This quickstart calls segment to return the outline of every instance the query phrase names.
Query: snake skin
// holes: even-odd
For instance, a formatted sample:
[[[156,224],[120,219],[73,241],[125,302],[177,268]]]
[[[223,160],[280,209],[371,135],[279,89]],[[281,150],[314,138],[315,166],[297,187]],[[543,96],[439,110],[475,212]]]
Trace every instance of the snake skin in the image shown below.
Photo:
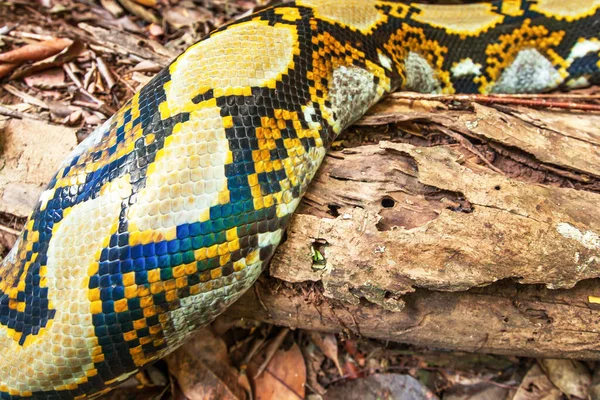
[[[0,266],[0,399],[34,398],[38,399],[81,398],[103,394],[148,363],[169,353],[199,327],[210,322],[252,285],[280,242],[288,222],[335,137],[387,93],[400,88],[426,92],[530,93],[586,86],[600,81],[600,0],[508,0],[462,6],[438,6],[367,0],[301,0],[261,11],[222,28],[186,50],[89,137],[64,162],[41,197],[16,245]]]

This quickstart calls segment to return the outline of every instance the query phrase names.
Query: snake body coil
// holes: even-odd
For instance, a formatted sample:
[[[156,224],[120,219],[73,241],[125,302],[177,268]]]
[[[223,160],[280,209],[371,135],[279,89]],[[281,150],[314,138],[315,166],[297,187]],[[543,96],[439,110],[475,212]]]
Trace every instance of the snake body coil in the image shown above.
[[[77,148],[63,164],[42,195],[17,244],[0,266],[0,399],[31,397],[41,399],[80,398],[105,392],[144,366],[173,350],[197,328],[209,322],[251,286],[277,247],[289,220],[335,137],[384,95],[399,88],[425,92],[531,93],[590,85],[600,80],[600,0],[508,0],[465,6],[437,6],[369,0],[302,0],[268,9],[225,26],[185,51]]]

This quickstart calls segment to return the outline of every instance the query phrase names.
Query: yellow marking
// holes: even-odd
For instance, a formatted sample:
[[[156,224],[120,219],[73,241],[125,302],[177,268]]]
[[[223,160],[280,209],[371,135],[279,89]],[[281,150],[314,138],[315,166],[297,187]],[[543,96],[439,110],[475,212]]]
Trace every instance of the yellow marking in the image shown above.
[[[125,286],[124,292],[125,298],[130,299],[137,297],[137,285],[133,285],[131,286]]]
[[[378,2],[375,0],[347,0],[343,1],[335,0],[301,0],[296,2],[297,5],[312,8],[317,18],[333,23],[337,23],[354,30],[358,30],[364,34],[370,34],[378,26],[386,22],[388,17],[376,8]]]
[[[234,271],[238,272],[243,270],[247,266],[246,264],[246,260],[244,259],[242,259],[235,262],[234,263]]]
[[[176,287],[176,283],[174,279],[170,279],[166,281],[165,280],[163,290],[166,291],[170,291],[175,289]]]
[[[222,276],[222,272],[221,268],[217,268],[210,271],[211,273],[211,279],[217,279],[221,277]]]
[[[147,308],[153,306],[153,299],[150,295],[140,298],[140,307],[143,308]]]
[[[136,320],[133,322],[134,328],[135,330],[139,330],[144,328],[148,325],[147,324],[145,319],[139,319],[141,320]]]
[[[220,266],[224,266],[231,261],[231,254],[227,254],[225,255],[220,257]]]
[[[531,4],[531,10],[536,11],[548,17],[551,17],[559,19],[565,19],[570,22],[583,18],[591,16],[600,8],[600,0],[537,0],[536,3]]]
[[[504,0],[502,4],[501,12],[506,15],[508,15],[514,17],[522,16],[525,13],[522,9],[522,0]]]
[[[282,7],[275,9],[275,13],[279,15],[282,15],[282,19],[288,21],[293,22],[301,19],[301,16],[297,8],[287,7]]]
[[[94,302],[100,300],[100,289],[98,288],[94,288],[89,291],[88,298],[91,302]]]
[[[176,279],[176,287],[177,289],[181,289],[187,286],[188,286],[188,281],[187,276],[186,276]],[[187,266],[186,268],[186,273],[187,271]]]
[[[177,292],[174,290],[169,290],[171,291],[167,291],[165,295],[166,297],[167,302],[173,302],[177,300],[178,299]]]
[[[442,5],[412,4],[416,9],[420,10],[420,13],[412,16],[413,20],[439,28],[445,29],[449,34],[457,34],[465,36],[476,36],[490,29],[503,22],[504,16],[493,12],[493,5],[489,3],[479,3],[475,4],[462,5],[459,7],[452,5]]]
[[[93,314],[101,314],[102,312],[102,302],[99,300],[91,302],[90,311]]]
[[[594,304],[600,304],[600,297],[592,296],[588,296],[588,302]]]
[[[160,275],[160,271],[159,269],[155,269],[155,270],[148,271],[148,281],[151,283],[157,282],[161,280]]]
[[[117,313],[123,312],[128,310],[128,306],[127,299],[121,299],[114,302],[114,308],[115,312],[119,312]]]
[[[288,72],[288,68],[293,68],[293,55],[299,52],[296,27],[292,25],[282,24],[271,26],[265,21],[250,21],[234,25],[223,31],[213,34],[210,40],[200,42],[190,47],[172,63],[169,69],[172,79],[164,87],[167,97],[167,101],[159,106],[163,117],[185,112],[190,112],[200,107],[191,101],[197,95],[214,88],[216,96],[234,88],[255,87],[275,87],[275,82]]]
[[[223,117],[223,127],[226,129],[233,128],[234,124],[233,123],[233,118],[230,116],[225,116],[227,117]]]
[[[122,277],[123,285],[126,287],[134,286],[135,284],[135,272],[129,272],[122,275]]]

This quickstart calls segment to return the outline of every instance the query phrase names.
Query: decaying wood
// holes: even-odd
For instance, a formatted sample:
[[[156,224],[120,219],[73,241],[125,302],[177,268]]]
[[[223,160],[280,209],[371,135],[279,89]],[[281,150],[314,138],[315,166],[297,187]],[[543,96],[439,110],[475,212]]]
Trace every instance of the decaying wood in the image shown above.
[[[600,176],[599,115],[572,112],[466,105],[452,111],[443,103],[402,101],[391,97],[357,125],[381,125],[393,131],[410,131],[423,138],[415,140],[414,135],[330,153],[306,196],[304,206],[292,220],[287,239],[274,256],[267,285],[280,290],[259,292],[262,304],[250,294],[230,312],[237,316],[253,317],[288,326],[331,331],[347,330],[366,336],[446,348],[534,356],[575,357],[599,359],[596,296],[600,296],[600,282],[591,278],[600,276],[600,223],[598,181]],[[325,300],[318,306],[313,297],[299,294],[307,284]],[[445,135],[446,140],[435,140],[436,131]],[[579,281],[588,280],[572,289]]]
[[[298,284],[292,285],[261,278],[255,289],[248,292],[225,313],[229,317],[255,319],[296,328],[342,333],[406,343],[433,348],[547,358],[574,358],[600,360],[600,306],[588,303],[588,295],[600,293],[600,281],[588,280],[569,290],[551,290],[539,285],[524,285],[508,282],[502,282],[465,292],[443,292],[421,289],[402,297],[407,306],[400,312],[389,311],[376,304],[363,300],[358,304],[349,304],[321,297],[317,288],[306,290]]]

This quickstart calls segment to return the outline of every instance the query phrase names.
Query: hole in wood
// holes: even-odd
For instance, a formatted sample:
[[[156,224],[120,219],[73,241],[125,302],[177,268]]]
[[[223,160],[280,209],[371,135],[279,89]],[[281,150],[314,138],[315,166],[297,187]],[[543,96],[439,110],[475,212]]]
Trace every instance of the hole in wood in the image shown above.
[[[382,207],[387,208],[394,208],[396,202],[394,199],[387,197],[385,198],[383,198],[381,202]]]
[[[341,207],[341,206],[333,204],[328,204],[328,208],[329,210],[327,213],[335,218],[339,217],[340,216],[339,211]]]

